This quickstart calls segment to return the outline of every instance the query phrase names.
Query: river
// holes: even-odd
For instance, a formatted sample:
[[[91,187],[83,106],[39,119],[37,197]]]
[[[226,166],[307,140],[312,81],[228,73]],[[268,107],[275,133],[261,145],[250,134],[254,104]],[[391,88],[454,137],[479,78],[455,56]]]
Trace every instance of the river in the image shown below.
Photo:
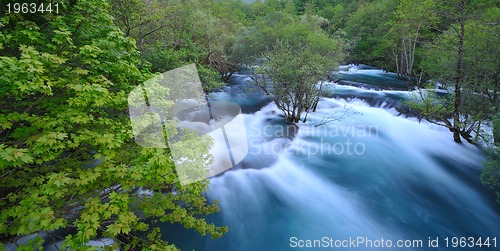
[[[470,250],[495,250],[493,239],[500,234],[500,209],[491,191],[480,184],[479,175],[485,159],[484,154],[472,144],[456,144],[447,129],[401,114],[401,101],[412,95],[394,74],[366,66],[341,66],[332,82],[325,83],[333,93],[321,101],[316,112],[309,115],[307,123],[299,123],[298,128],[287,126],[275,105],[252,85],[249,77],[243,73],[233,76],[229,85],[223,91],[210,94],[212,100],[227,100],[239,103],[244,113],[248,138],[249,154],[238,167],[212,179],[206,195],[210,201],[218,200],[221,212],[208,218],[210,222],[229,226],[229,232],[217,240],[201,237],[192,231],[181,229],[177,226],[163,226],[163,235],[183,250],[290,250],[308,244],[334,245],[353,239],[365,242],[355,246],[345,246],[340,250],[374,250],[377,245],[384,245],[383,250],[398,250],[396,244],[413,244],[405,250],[446,250],[446,236],[450,250],[455,237],[482,238],[481,243],[489,237],[490,247],[475,247]],[[336,118],[323,125],[315,126],[329,118]]]

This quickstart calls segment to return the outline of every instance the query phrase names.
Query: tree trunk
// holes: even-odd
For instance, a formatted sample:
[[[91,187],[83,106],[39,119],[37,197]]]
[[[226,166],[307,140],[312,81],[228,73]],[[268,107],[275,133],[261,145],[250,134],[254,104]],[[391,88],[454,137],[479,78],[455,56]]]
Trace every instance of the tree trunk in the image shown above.
[[[222,78],[223,82],[227,83],[231,77],[234,73],[233,71],[229,72],[222,73]]]
[[[454,129],[453,130],[453,135],[454,141],[458,143],[462,143],[460,136],[460,132],[458,130]]]
[[[457,53],[458,53],[458,57],[456,75],[455,94],[454,111],[453,116],[454,122],[453,126],[454,130],[454,139],[456,143],[461,143],[460,136],[460,125],[459,125],[461,102],[461,88],[462,74],[463,54],[463,50],[465,30],[465,0],[463,0],[458,8],[461,8],[460,25],[459,41]]]
[[[494,118],[493,121],[493,133],[494,143],[500,146],[500,118]]]
[[[474,140],[473,142],[472,137],[470,133],[469,132],[461,131],[460,134],[466,141],[472,144],[474,144]]]
[[[294,122],[297,123],[299,122],[301,117],[302,109],[299,109],[295,117],[295,118]]]
[[[313,106],[313,110],[312,108],[313,112],[316,112],[319,101],[319,97],[314,103]]]
[[[399,79],[400,77],[400,68],[398,54],[397,55],[396,51],[394,47],[392,50],[396,64],[396,70],[398,77]]]
[[[303,123],[305,123],[307,119],[308,113],[307,111],[303,120]]]
[[[404,66],[404,77],[407,78],[408,74],[409,61],[408,58],[408,52],[406,42],[406,38],[403,38],[402,41],[403,52]]]

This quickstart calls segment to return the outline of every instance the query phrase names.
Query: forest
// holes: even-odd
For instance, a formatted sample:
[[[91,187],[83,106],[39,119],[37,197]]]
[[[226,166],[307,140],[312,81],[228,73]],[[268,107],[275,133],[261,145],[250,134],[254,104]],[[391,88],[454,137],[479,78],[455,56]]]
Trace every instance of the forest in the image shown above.
[[[0,249],[16,246],[13,250],[42,250],[48,240],[63,240],[61,250],[93,250],[99,247],[87,244],[100,237],[114,240],[101,248],[114,250],[178,250],[178,244],[167,240],[159,226],[164,223],[181,225],[202,235],[217,239],[232,231],[231,227],[209,221],[210,215],[221,213],[218,201],[205,197],[211,179],[182,186],[179,181],[169,149],[145,148],[136,144],[129,120],[127,97],[132,90],[157,74],[195,63],[206,94],[220,91],[244,68],[254,85],[265,93],[282,113],[284,123],[305,124],[329,91],[325,82],[334,80],[333,73],[342,65],[367,65],[395,74],[413,94],[403,105],[420,121],[446,128],[443,133],[457,144],[466,144],[479,149],[485,156],[478,178],[500,204],[500,2],[493,0],[175,0],[26,0],[28,4],[58,4],[58,10],[7,8],[10,0],[0,1]],[[199,145],[196,151],[207,152],[207,145]]]

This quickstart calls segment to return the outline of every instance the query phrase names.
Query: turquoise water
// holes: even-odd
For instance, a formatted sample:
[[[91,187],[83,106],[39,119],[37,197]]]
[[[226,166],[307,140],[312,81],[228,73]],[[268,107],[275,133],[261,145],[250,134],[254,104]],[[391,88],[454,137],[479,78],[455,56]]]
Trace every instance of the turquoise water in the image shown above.
[[[446,250],[445,238],[459,237],[490,238],[490,245],[500,232],[500,209],[492,193],[481,185],[478,176],[484,161],[484,155],[474,145],[454,143],[447,129],[400,115],[391,103],[398,103],[410,94],[406,91],[378,88],[387,79],[389,85],[402,85],[392,75],[366,67],[351,66],[352,70],[342,72],[351,80],[361,81],[359,85],[343,86],[331,84],[339,95],[322,100],[316,113],[310,115],[307,124],[300,124],[295,137],[282,137],[279,131],[287,127],[275,106],[255,97],[253,92],[246,99],[244,92],[231,90],[235,88],[242,90],[249,84],[247,78],[239,75],[239,80],[223,92],[212,94],[212,98],[236,101],[248,107],[249,111],[245,116],[249,138],[250,152],[239,168],[212,179],[207,197],[220,203],[221,213],[208,219],[214,223],[229,226],[229,232],[218,240],[212,240],[175,226],[163,226],[163,235],[184,250],[293,250],[299,244],[298,240],[320,240],[321,245],[324,237],[336,240],[361,239],[372,242],[372,248],[364,244],[336,249],[345,250]],[[373,248],[383,238],[386,245],[390,240],[394,246],[398,240],[422,240],[422,247],[398,248]],[[328,117],[344,113],[347,108],[349,115],[321,126],[315,126]],[[429,248],[429,239],[439,238],[439,248]],[[483,250],[497,250],[491,246]],[[481,250],[476,247],[468,250]]]

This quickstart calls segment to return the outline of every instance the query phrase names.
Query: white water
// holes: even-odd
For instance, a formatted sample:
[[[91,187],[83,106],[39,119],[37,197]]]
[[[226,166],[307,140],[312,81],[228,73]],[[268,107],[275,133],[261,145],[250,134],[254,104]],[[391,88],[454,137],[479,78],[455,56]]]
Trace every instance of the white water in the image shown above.
[[[372,107],[361,99],[330,99],[323,100],[316,113],[310,114],[308,124],[299,124],[300,129],[293,140],[269,137],[263,133],[266,127],[280,120],[279,113],[273,103],[252,114],[245,115],[251,151],[246,166],[251,168],[231,171],[211,180],[208,197],[220,202],[221,213],[215,220],[216,224],[229,225],[230,231],[219,240],[208,240],[201,246],[191,246],[187,242],[185,249],[196,248],[200,250],[290,250],[290,238],[307,239],[319,239],[326,237],[341,239],[364,237],[374,240],[382,238],[386,240],[423,240],[426,245],[428,238],[461,237],[494,237],[500,233],[499,218],[499,209],[489,191],[479,183],[478,178],[484,159],[482,154],[475,146],[465,143],[456,145],[447,129],[438,126],[402,116],[393,108]],[[348,106],[356,115],[315,128],[324,117],[341,111]],[[364,92],[367,90],[356,87],[347,87],[353,91]],[[282,149],[284,145],[289,146],[283,151],[268,152],[269,149]],[[364,250],[368,248],[362,246],[351,250]],[[362,72],[367,75],[381,72]]]

